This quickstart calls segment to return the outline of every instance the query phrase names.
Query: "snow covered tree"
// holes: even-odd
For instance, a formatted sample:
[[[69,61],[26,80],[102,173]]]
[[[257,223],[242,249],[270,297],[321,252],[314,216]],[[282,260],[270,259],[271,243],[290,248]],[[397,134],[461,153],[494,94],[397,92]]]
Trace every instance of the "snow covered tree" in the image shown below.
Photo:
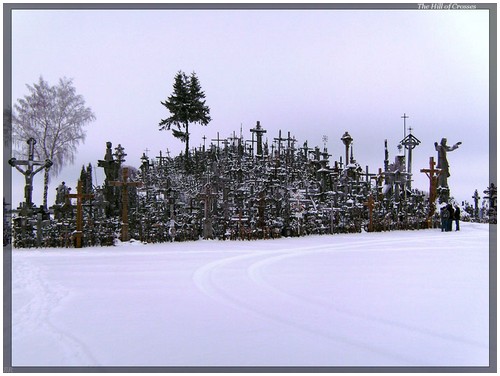
[[[50,86],[41,76],[38,82],[32,86],[26,85],[30,93],[23,98],[17,100],[12,112],[12,132],[13,146],[23,145],[30,136],[36,140],[35,153],[39,159],[49,159],[53,162],[52,169],[45,169],[43,205],[47,208],[47,202],[49,175],[56,176],[66,164],[73,164],[78,145],[85,140],[86,132],[84,127],[96,118],[91,108],[85,106],[85,101],[83,97],[77,94],[71,79],[61,78],[57,86]]]
[[[164,101],[160,103],[167,108],[171,115],[170,117],[161,120],[159,124],[160,130],[170,130],[172,126],[176,126],[172,131],[173,136],[179,139],[186,144],[185,148],[186,166],[189,166],[189,123],[198,123],[202,125],[207,125],[211,120],[210,113],[210,109],[205,103],[205,94],[202,90],[199,80],[194,72],[189,77],[180,70],[174,78],[173,93]]]

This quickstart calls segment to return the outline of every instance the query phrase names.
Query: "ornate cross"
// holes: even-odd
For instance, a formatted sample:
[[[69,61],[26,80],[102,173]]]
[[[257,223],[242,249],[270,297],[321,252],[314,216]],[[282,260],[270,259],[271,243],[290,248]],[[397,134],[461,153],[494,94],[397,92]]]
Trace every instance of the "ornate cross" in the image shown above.
[[[66,194],[66,198],[76,198],[77,200],[76,228],[75,236],[76,240],[75,248],[82,248],[83,224],[83,218],[82,203],[83,199],[89,199],[94,198],[94,194],[83,194],[83,185],[80,179],[77,186],[77,194]]]
[[[129,170],[126,166],[122,170],[122,181],[113,181],[109,182],[109,185],[114,186],[118,186],[122,187],[122,216],[121,241],[129,241],[128,228],[128,186],[134,186],[138,187],[142,186],[142,182],[136,182],[128,181],[129,174]]]

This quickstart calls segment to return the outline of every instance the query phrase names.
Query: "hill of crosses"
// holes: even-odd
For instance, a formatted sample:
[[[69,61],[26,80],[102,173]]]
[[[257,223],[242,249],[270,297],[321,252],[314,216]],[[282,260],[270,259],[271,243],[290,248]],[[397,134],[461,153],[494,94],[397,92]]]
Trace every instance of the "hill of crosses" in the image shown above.
[[[441,226],[440,209],[450,198],[449,187],[439,183],[440,170],[431,156],[428,168],[417,171],[429,176],[429,193],[412,188],[411,152],[421,142],[410,133],[401,143],[399,154],[390,162],[386,140],[384,165],[373,173],[362,167],[353,156],[352,137],[346,131],[340,139],[345,147],[345,155],[332,163],[327,148],[311,147],[280,131],[272,139],[268,133],[263,143],[265,131],[258,120],[248,140],[234,134],[227,139],[213,138],[210,143],[191,150],[188,155],[171,156],[167,153],[154,157],[142,156],[139,168],[126,166],[124,147],[107,142],[104,158],[96,165],[104,170],[106,178],[101,186],[92,185],[92,164],[83,167],[76,189],[72,190],[62,182],[57,189],[56,202],[48,208],[37,207],[28,200],[12,211],[12,227],[4,225],[4,244],[12,242],[15,247],[76,247],[113,245],[117,240],[126,241],[133,240],[149,243],[206,239],[245,240],[368,231],[417,230]],[[483,192],[490,203],[486,210],[478,208],[479,197],[476,190],[473,205],[462,206],[462,219],[496,223],[496,188],[493,184]]]

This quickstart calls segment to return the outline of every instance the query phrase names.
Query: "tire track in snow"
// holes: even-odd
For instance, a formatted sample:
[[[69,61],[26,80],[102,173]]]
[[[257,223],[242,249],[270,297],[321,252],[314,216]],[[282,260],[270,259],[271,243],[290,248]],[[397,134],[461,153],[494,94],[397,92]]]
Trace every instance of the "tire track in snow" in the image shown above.
[[[23,290],[28,291],[31,296],[30,300],[20,308],[13,312],[13,343],[16,338],[28,337],[34,333],[41,332],[53,338],[56,343],[60,344],[65,354],[64,360],[74,362],[77,366],[94,365],[99,365],[88,346],[82,341],[72,334],[55,325],[51,319],[52,313],[67,295],[62,288],[54,285],[49,286],[40,269],[29,262],[16,259],[13,263],[13,275],[16,279],[15,282],[20,284]],[[13,349],[18,352],[23,349]],[[13,295],[13,304],[15,299]]]
[[[426,335],[452,342],[458,342],[473,346],[487,349],[488,345],[461,337],[450,334],[440,333],[404,323],[385,319],[375,316],[340,307],[330,302],[325,302],[305,296],[291,293],[275,286],[266,281],[263,275],[263,270],[273,264],[278,263],[283,260],[295,257],[302,257],[306,254],[298,253],[293,253],[275,256],[253,263],[248,269],[248,275],[256,284],[267,290],[271,293],[282,296],[289,299],[296,304],[303,304],[304,302],[318,308],[329,308],[342,315],[356,318],[388,327],[396,327],[408,331]],[[425,249],[440,249],[439,245],[437,246]],[[392,241],[384,241],[390,246]],[[323,250],[318,250],[318,252],[326,252]],[[353,249],[349,247],[349,252]],[[400,250],[390,250],[397,252]]]
[[[260,289],[269,294],[269,286],[263,286],[262,282],[255,276],[255,265],[265,265],[267,260],[272,260],[301,255],[307,250],[323,252],[329,250],[335,252],[351,252],[368,244],[385,244],[386,240],[375,240],[371,239],[347,246],[343,245],[328,244],[320,246],[306,246],[289,249],[268,251],[260,251],[254,253],[226,258],[209,263],[196,270],[193,276],[193,280],[198,289],[211,298],[220,302],[256,315],[261,318],[279,323],[335,342],[345,344],[375,354],[382,355],[387,359],[405,364],[414,364],[418,363],[417,359],[401,354],[379,348],[362,341],[327,331],[323,327],[319,328],[314,325],[314,320],[309,320],[303,316],[291,318],[289,313],[298,307],[303,309],[304,305],[295,301],[289,296],[280,292],[272,291],[273,299],[277,297],[286,305],[287,309],[283,309],[278,313],[272,312],[266,307],[251,302],[247,294],[245,300],[241,298],[241,294],[235,293],[234,288],[228,287],[226,282],[222,288],[215,280],[214,275],[225,273],[230,265],[233,273],[239,274],[240,282],[242,277],[246,276],[251,283],[251,287]],[[310,312],[310,308],[306,306],[309,315],[319,312]],[[242,261],[244,265],[234,266]],[[319,314],[329,314],[332,312],[328,311]]]

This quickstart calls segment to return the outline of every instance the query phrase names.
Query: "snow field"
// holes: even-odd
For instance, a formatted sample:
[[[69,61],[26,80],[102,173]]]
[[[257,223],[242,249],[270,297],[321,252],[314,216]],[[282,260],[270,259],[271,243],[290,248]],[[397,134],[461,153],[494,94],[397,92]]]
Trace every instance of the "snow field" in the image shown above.
[[[462,231],[447,233],[436,230],[313,236],[262,241],[205,241],[145,245],[135,242],[105,248],[13,250],[12,295],[13,366],[381,366],[487,366],[489,362],[489,264],[489,226],[481,224],[461,223]]]

